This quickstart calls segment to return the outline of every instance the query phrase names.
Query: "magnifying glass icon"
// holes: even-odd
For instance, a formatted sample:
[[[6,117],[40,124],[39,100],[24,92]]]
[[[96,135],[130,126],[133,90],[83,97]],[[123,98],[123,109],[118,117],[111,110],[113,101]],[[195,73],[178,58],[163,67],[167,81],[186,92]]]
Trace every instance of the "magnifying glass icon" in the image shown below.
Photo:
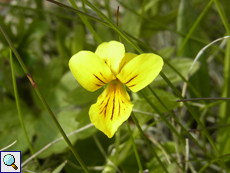
[[[18,168],[15,164],[15,159],[13,155],[9,154],[8,154],[4,156],[3,160],[4,164],[8,166],[12,166],[16,171]]]

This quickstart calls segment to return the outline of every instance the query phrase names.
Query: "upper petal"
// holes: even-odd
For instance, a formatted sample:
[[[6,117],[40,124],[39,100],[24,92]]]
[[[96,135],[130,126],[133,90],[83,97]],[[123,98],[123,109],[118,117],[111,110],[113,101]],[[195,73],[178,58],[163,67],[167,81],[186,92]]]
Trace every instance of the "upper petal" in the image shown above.
[[[118,74],[119,72],[119,65],[121,61],[125,54],[125,48],[123,44],[119,42],[115,41],[111,41],[109,42],[105,42],[99,45],[96,50],[95,53],[96,54],[101,58],[104,60],[104,61],[112,71],[114,75]]]
[[[78,82],[86,89],[90,91],[94,91],[101,87],[105,84],[110,82],[110,81],[115,79],[115,77],[108,66],[104,63],[104,61],[95,54],[93,52],[87,51],[81,51],[76,54],[72,56],[69,62],[69,66],[72,73]]]
[[[131,104],[130,99],[130,98],[123,85],[123,84],[116,80],[109,83],[105,90],[104,91],[98,98],[97,102],[90,107],[89,113],[91,121],[96,127],[104,133],[110,138],[112,137],[122,123],[127,120],[131,113],[133,105]]]
[[[150,53],[148,54],[142,54],[137,56],[131,60],[122,68],[120,72],[116,77],[123,83],[131,90],[134,92],[136,92],[140,90],[145,87],[153,81],[160,72],[162,70],[163,64],[163,59],[159,56],[155,54]]]
[[[119,69],[119,73],[123,67],[130,61],[137,56],[139,55],[132,53],[125,53],[124,57],[123,58],[120,63]]]

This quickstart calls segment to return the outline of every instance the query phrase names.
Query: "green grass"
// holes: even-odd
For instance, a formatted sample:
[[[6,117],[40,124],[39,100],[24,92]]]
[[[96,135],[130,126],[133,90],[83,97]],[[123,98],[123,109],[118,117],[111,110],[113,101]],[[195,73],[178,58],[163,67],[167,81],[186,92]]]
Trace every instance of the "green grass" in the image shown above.
[[[67,173],[86,172],[120,173],[143,172],[147,170],[151,173],[166,172],[172,173],[197,172],[201,173],[220,172],[230,172],[230,101],[230,38],[230,0],[207,0],[203,1],[195,0],[188,1],[184,0],[169,1],[165,0],[154,0],[150,1],[142,0],[135,1],[131,0],[118,1],[106,0],[102,1],[76,0],[19,1],[13,0],[9,3],[0,2],[0,124],[0,150],[22,151],[22,172],[63,172]],[[133,112],[128,121],[121,126],[113,138],[109,139],[101,132],[90,124],[88,112],[91,104],[95,103],[103,88],[93,93],[86,91],[73,77],[68,67],[68,62],[71,56],[81,50],[89,50],[94,52],[99,44],[111,40],[121,41],[126,46],[126,51],[139,54],[150,52],[161,55],[165,62],[162,72],[150,85],[137,93],[129,93],[134,104]]]

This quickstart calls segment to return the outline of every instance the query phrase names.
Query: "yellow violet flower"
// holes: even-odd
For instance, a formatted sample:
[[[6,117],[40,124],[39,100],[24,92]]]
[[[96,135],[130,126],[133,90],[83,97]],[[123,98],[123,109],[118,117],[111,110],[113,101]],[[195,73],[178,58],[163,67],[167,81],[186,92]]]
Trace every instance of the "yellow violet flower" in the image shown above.
[[[115,41],[108,42],[105,42],[99,45],[94,53],[89,51],[81,51],[71,57],[69,64],[70,69],[73,75],[80,84],[86,89],[92,92],[107,84],[106,88],[98,98],[96,103],[91,106],[89,112],[90,119],[93,124],[110,138],[114,135],[120,125],[129,118],[133,106],[130,101],[130,98],[124,86],[124,83],[131,91],[136,92],[144,88],[154,80],[161,70],[163,65],[163,61],[161,57],[155,54],[149,53],[138,55],[131,53],[125,53],[125,49],[122,43]]]

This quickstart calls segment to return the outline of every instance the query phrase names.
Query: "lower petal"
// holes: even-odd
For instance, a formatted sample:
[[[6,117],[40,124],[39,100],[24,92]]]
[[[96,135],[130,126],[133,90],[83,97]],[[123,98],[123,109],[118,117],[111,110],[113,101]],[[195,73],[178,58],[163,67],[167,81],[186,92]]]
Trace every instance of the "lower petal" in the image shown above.
[[[89,113],[91,121],[95,126],[97,128],[107,135],[110,139],[114,134],[122,123],[128,119],[131,113],[133,105],[131,104],[130,99],[130,98],[123,85],[123,84],[116,80],[111,82],[110,82],[106,88],[103,92],[98,98],[97,102],[90,107]]]

